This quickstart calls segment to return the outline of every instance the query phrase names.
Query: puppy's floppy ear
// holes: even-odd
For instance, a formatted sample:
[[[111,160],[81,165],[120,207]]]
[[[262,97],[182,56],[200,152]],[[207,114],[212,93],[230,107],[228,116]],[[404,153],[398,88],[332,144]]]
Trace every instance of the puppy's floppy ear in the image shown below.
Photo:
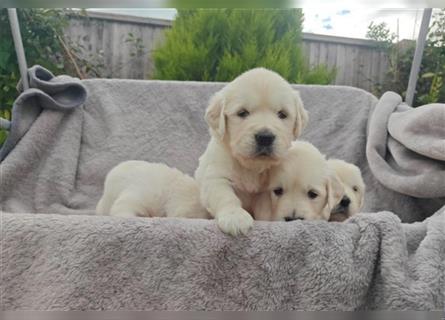
[[[224,98],[222,92],[216,92],[211,98],[205,114],[205,119],[207,123],[212,130],[212,131],[216,133],[218,137],[222,140],[224,136],[225,132],[225,126],[224,103]]]
[[[359,210],[361,210],[362,209],[364,204],[364,200],[366,188],[364,184],[365,183],[363,183],[360,193],[359,206]]]
[[[364,202],[364,194],[361,194],[360,196],[358,210],[361,210],[363,208]]]
[[[302,100],[298,91],[294,91],[294,102],[296,109],[296,116],[293,134],[294,132],[294,138],[298,138],[302,133],[303,130],[306,126],[308,122],[309,118],[308,112],[307,111],[304,107]]]
[[[336,205],[340,202],[343,197],[345,193],[345,191],[343,185],[335,172],[330,172],[328,179],[327,186],[327,205],[330,211],[332,211]]]

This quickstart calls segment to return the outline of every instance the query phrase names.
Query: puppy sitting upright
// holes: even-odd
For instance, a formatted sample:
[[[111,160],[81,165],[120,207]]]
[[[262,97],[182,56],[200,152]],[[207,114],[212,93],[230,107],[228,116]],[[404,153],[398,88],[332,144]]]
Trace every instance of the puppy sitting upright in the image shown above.
[[[344,194],[344,189],[336,174],[331,170],[325,157],[320,151],[311,144],[303,141],[294,141],[288,153],[281,163],[270,170],[271,176],[268,189],[253,200],[255,220],[281,221],[306,220],[328,220],[332,210],[342,198]]]
[[[341,200],[333,210],[330,217],[329,221],[338,221],[340,222],[359,212],[362,207],[363,207],[365,191],[365,185],[359,168],[351,163],[348,163],[342,160],[334,159],[329,159],[328,163],[331,169],[334,170],[344,187],[345,193]]]
[[[298,93],[278,74],[263,68],[256,68],[242,74],[213,96],[207,109],[205,118],[210,128],[211,138],[206,150],[199,160],[199,165],[195,173],[195,177],[200,187],[201,202],[215,219],[221,230],[232,235],[245,234],[253,224],[253,218],[243,207],[243,199],[250,199],[251,195],[262,191],[268,186],[269,169],[275,165],[279,164],[281,159],[286,155],[292,141],[300,135],[308,120],[308,116]]]

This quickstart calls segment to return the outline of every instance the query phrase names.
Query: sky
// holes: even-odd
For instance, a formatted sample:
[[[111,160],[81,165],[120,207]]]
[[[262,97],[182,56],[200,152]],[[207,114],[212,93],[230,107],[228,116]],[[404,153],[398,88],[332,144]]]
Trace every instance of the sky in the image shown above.
[[[307,32],[331,35],[356,38],[365,38],[368,27],[371,22],[379,23],[386,22],[391,31],[399,35],[399,39],[416,39],[422,16],[422,10],[416,9],[362,9],[327,9],[323,10],[307,8],[303,9],[305,14],[304,31]]]
[[[305,16],[304,27],[304,32],[330,35],[354,38],[365,38],[368,25],[373,21],[377,23],[386,22],[391,31],[399,34],[400,39],[416,39],[422,15],[422,9],[382,9],[360,8],[335,8],[331,7],[325,8],[310,8],[302,8]],[[96,11],[103,11],[122,14],[173,20],[176,13],[176,9],[153,9],[149,8],[137,9],[127,9],[123,8],[115,9],[102,9],[89,9]]]

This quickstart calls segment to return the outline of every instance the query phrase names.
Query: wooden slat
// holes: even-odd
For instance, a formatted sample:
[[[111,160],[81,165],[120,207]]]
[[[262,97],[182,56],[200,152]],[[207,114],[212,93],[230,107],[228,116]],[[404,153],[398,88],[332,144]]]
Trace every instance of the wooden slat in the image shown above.
[[[345,78],[345,62],[346,64],[345,55],[345,46],[341,44],[337,44],[336,47],[337,54],[336,65],[337,69],[337,73],[335,81],[335,84],[342,85],[347,85],[348,83]]]

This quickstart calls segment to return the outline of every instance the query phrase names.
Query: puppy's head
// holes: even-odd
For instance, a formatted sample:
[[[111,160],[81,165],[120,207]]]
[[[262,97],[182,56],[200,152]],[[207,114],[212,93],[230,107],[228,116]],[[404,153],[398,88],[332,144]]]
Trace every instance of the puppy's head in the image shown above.
[[[207,109],[205,117],[214,137],[221,140],[229,148],[232,155],[243,165],[247,167],[260,163],[273,165],[283,158],[290,146],[292,140],[300,135],[308,120],[308,116],[298,92],[294,90],[281,76],[276,73],[263,68],[256,68],[242,74],[213,96]]]
[[[359,168],[354,165],[338,159],[330,159],[328,162],[329,167],[335,172],[342,184],[345,191],[344,195],[331,212],[330,221],[343,221],[355,214],[358,213],[363,206],[365,191],[365,185]]]
[[[343,195],[343,189],[338,179],[329,169],[325,157],[312,145],[306,142],[300,141],[295,141],[292,145],[289,151],[281,163],[271,169],[270,178],[269,190],[261,195],[261,204],[264,208],[256,208],[259,210],[268,210],[271,214],[271,220],[279,220],[290,221],[299,219],[312,220],[328,220],[332,209],[340,200]],[[269,203],[269,207],[265,204]]]

